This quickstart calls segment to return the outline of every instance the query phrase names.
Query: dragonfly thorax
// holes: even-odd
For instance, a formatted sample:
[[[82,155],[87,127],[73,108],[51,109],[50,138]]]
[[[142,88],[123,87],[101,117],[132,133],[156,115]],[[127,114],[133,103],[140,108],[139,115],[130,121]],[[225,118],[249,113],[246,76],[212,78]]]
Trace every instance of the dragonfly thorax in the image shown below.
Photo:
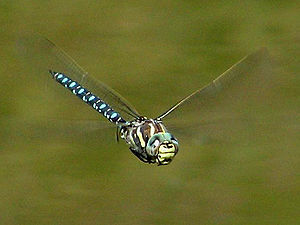
[[[172,134],[168,132],[166,128],[161,121],[152,119],[148,119],[144,117],[135,120],[128,123],[120,128],[120,137],[126,141],[130,146],[130,150],[142,161],[148,163],[156,163],[159,165],[166,165],[170,163],[178,151],[178,142]]]

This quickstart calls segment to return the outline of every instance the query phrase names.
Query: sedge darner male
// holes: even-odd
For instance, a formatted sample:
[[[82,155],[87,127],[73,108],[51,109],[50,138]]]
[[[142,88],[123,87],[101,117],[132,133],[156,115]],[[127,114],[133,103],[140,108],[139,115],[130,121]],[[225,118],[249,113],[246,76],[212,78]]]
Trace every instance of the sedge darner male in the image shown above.
[[[181,119],[186,121],[190,119],[190,125],[199,126],[203,123],[211,120],[210,116],[215,114],[217,106],[223,107],[221,111],[233,114],[239,110],[235,107],[240,103],[248,99],[249,96],[256,96],[262,88],[255,88],[264,85],[264,79],[257,80],[257,74],[261,74],[265,69],[262,62],[267,60],[267,53],[265,49],[261,49],[245,57],[229,69],[206,86],[194,92],[181,100],[164,112],[155,118],[148,118],[142,115],[130,104],[116,92],[109,87],[88,75],[72,58],[50,41],[41,37],[37,37],[29,41],[24,39],[21,43],[28,55],[36,53],[31,53],[31,48],[40,49],[44,56],[38,56],[40,61],[44,60],[45,65],[44,70],[44,75],[48,74],[55,81],[67,89],[97,112],[103,116],[111,123],[115,124],[117,131],[117,137],[125,140],[133,154],[139,158],[142,162],[160,165],[168,165],[174,158],[178,152],[179,148],[179,141],[170,133],[165,125],[166,120],[172,121],[172,117],[179,114]],[[188,129],[189,125],[183,125]]]

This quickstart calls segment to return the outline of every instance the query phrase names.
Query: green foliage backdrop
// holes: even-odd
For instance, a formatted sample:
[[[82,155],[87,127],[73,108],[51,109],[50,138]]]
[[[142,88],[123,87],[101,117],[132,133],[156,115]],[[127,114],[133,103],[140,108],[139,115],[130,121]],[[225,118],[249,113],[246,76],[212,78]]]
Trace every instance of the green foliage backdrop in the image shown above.
[[[299,224],[299,99],[299,23],[300,19],[297,1],[157,1],[153,0],[143,1],[84,1],[80,0],[66,1],[16,1],[1,0],[0,5],[0,155],[0,224],[6,225],[67,224],[226,224],[261,224],[292,225]],[[98,115],[54,84],[45,84],[42,75],[29,77],[35,70],[34,65],[29,66],[16,54],[16,41],[23,33],[37,32],[53,41],[71,55],[91,74],[121,93],[145,115],[156,116],[184,96],[206,84],[243,57],[262,46],[267,47],[280,68],[280,81],[275,92],[280,101],[273,113],[280,112],[281,119],[262,127],[258,135],[250,141],[246,137],[235,144],[216,142],[200,145],[182,146],[181,151],[173,163],[166,167],[159,167],[142,164],[131,154],[124,143],[116,144],[114,138],[114,130],[104,128],[101,132],[80,133],[78,127],[68,126],[62,121],[44,123],[44,118],[66,118],[98,119]]]

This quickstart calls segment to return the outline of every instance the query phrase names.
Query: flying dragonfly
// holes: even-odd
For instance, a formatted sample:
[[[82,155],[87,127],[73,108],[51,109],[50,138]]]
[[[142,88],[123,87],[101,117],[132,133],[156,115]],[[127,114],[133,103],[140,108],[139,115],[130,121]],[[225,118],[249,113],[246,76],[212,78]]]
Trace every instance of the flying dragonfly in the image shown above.
[[[206,86],[183,98],[167,110],[155,118],[149,118],[140,114],[133,106],[114,90],[92,77],[83,69],[68,55],[49,40],[41,37],[37,38],[28,40],[21,43],[29,55],[32,55],[32,49],[39,49],[42,54],[37,56],[39,61],[44,60],[44,73],[49,75],[55,81],[80,99],[98,113],[104,117],[117,128],[117,139],[123,139],[129,146],[130,151],[139,159],[145,163],[161,165],[166,165],[170,164],[179,151],[179,140],[172,133],[168,131],[165,121],[172,121],[172,117],[178,115],[185,120],[189,118],[194,121],[190,122],[198,127],[199,120],[201,125],[202,121],[208,119],[207,116],[213,114],[212,110],[217,104],[221,105],[229,99],[233,96],[228,94],[228,90],[233,90],[240,86],[243,82],[248,84],[248,78],[250,70],[257,70],[262,61],[266,59],[267,54],[265,49],[261,49],[245,57],[229,69]],[[237,103],[236,98],[227,103],[234,105]],[[244,102],[240,98],[238,102]],[[246,82],[242,80],[246,78]],[[191,114],[195,116],[190,117]]]

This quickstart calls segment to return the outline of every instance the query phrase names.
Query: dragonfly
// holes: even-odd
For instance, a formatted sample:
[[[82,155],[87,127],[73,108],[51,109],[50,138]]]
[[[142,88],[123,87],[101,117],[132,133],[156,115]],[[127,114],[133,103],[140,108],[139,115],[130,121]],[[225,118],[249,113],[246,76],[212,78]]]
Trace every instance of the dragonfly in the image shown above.
[[[44,64],[43,69],[43,73],[48,75],[52,79],[81,100],[115,126],[117,130],[116,134],[117,140],[122,139],[128,144],[131,152],[140,160],[145,163],[157,165],[169,165],[177,154],[179,150],[179,140],[168,129],[165,121],[172,121],[172,118],[177,116],[177,120],[186,120],[191,119],[190,125],[184,125],[188,130],[190,126],[201,126],[202,121],[210,119],[206,116],[213,113],[212,109],[219,105],[228,105],[225,101],[229,102],[230,109],[233,109],[236,104],[236,98],[230,101],[226,101],[234,96],[242,96],[238,90],[238,94],[232,95],[232,90],[240,88],[234,88],[242,86],[243,82],[249,85],[248,80],[252,78],[250,75],[260,71],[262,63],[267,57],[267,49],[261,49],[245,57],[207,85],[197,90],[185,97],[181,99],[175,104],[154,118],[149,118],[141,114],[123,97],[111,88],[91,76],[66,53],[49,40],[42,37],[36,37],[22,41],[23,50],[32,57],[37,51],[41,52],[36,56],[38,63]],[[244,102],[240,98],[238,102]],[[253,83],[257,84],[255,78]],[[248,72],[255,69],[252,73]]]

